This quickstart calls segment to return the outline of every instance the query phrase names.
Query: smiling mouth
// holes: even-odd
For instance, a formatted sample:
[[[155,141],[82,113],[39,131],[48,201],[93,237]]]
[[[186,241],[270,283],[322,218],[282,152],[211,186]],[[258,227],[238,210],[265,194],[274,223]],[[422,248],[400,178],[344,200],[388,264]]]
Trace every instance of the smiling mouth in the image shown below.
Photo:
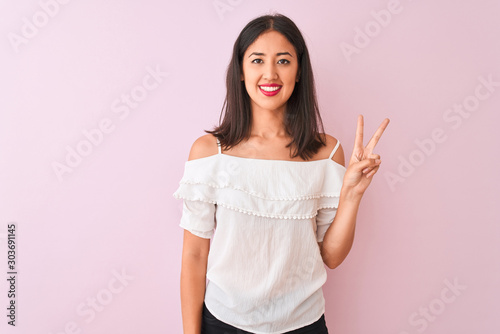
[[[282,87],[283,86],[277,85],[261,85],[263,86],[259,86],[260,91],[265,95],[268,96],[273,96],[277,94],[278,94]]]

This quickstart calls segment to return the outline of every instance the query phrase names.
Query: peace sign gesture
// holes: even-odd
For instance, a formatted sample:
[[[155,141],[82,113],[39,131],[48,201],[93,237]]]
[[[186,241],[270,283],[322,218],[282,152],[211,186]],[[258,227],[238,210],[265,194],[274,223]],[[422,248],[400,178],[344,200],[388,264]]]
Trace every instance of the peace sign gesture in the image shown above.
[[[368,143],[366,147],[363,146],[363,116],[359,114],[358,119],[355,141],[353,151],[346,172],[344,176],[343,185],[347,189],[354,195],[362,196],[370,183],[371,183],[372,177],[378,170],[381,162],[380,155],[373,154],[373,150],[390,121],[387,117],[379,127]]]

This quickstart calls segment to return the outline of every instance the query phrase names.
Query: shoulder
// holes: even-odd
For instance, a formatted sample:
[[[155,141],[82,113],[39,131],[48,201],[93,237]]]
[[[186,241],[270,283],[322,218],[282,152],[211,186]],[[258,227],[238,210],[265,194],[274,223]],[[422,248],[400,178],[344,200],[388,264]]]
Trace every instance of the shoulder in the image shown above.
[[[211,134],[206,134],[196,139],[192,145],[189,155],[188,160],[193,160],[202,158],[210,156],[218,153],[217,138]]]
[[[330,154],[337,144],[338,140],[338,139],[328,134],[325,134],[326,144],[321,150],[323,150],[322,156],[324,156],[324,158],[328,158]],[[341,143],[339,143],[339,145],[335,153],[332,158],[332,160],[336,162],[345,167],[344,151]]]

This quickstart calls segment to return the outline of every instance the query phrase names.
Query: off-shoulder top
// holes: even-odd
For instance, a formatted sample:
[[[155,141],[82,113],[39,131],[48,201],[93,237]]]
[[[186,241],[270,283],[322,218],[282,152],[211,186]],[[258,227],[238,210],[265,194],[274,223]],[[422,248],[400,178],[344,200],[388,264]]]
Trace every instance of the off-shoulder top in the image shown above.
[[[221,321],[243,330],[255,333],[283,333],[311,324],[318,320],[325,311],[325,303],[322,288],[327,276],[318,245],[336,215],[343,178],[346,168],[331,159],[339,146],[338,140],[328,159],[305,161],[273,160],[244,158],[221,153],[220,144],[218,154],[185,162],[184,173],[173,196],[178,199],[183,199],[183,211],[180,223],[181,227],[202,238],[212,238],[208,259],[205,303],[210,312]]]

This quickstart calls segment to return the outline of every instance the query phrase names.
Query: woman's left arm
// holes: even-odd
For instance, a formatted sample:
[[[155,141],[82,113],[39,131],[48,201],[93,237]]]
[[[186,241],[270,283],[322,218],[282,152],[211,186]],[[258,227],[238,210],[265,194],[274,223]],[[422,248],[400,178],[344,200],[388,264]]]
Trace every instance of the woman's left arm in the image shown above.
[[[385,129],[389,123],[389,119],[385,119],[370,140],[366,147],[363,146],[363,116],[359,115],[353,152],[344,176],[343,183],[340,194],[339,202],[334,220],[326,232],[322,243],[318,243],[324,263],[331,269],[338,267],[344,260],[347,256],[352,246],[354,238],[357,212],[363,195],[370,183],[374,174],[378,171],[381,161],[379,155],[373,154],[373,150]]]

